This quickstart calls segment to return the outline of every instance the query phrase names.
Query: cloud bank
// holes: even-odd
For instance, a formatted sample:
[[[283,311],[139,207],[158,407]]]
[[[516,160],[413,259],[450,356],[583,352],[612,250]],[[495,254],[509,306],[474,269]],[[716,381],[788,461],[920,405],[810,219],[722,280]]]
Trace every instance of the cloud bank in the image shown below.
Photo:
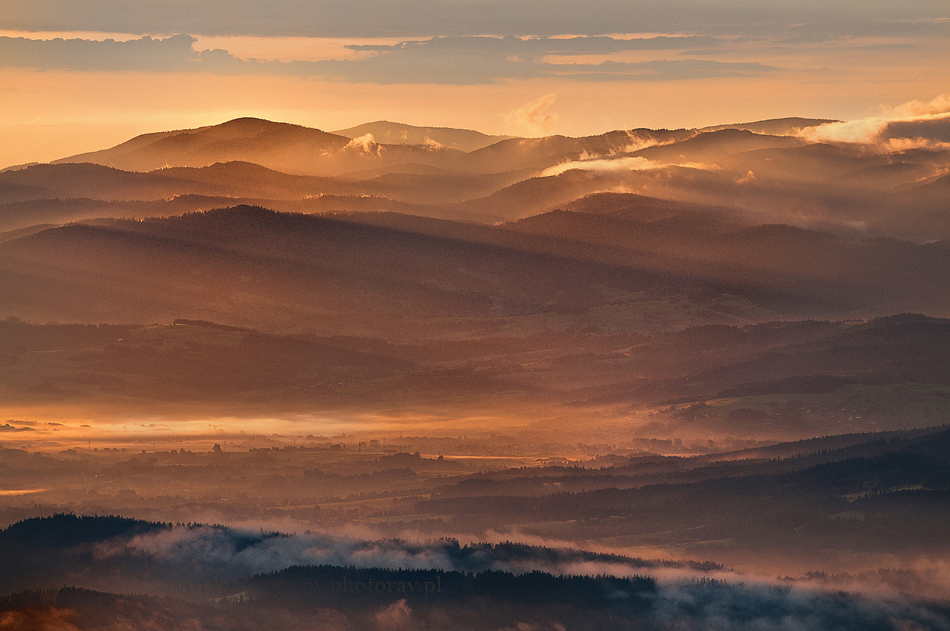
[[[162,33],[189,32],[214,35],[405,36],[441,34],[494,34],[521,33],[550,36],[563,33],[604,34],[623,32],[654,32],[663,33],[711,31],[748,34],[793,33],[816,29],[841,33],[875,29],[879,33],[904,28],[925,29],[935,18],[948,17],[946,4],[922,0],[908,0],[898,3],[886,0],[799,1],[791,11],[786,3],[745,0],[722,0],[712,3],[659,0],[591,0],[583,4],[568,0],[475,0],[463,3],[446,0],[377,0],[305,2],[298,0],[274,0],[265,4],[255,0],[233,0],[225,4],[217,0],[139,0],[132,2],[89,0],[1,0],[0,5],[0,29],[48,31],[76,30],[133,33]]]
[[[194,72],[222,75],[255,75],[296,76],[356,83],[470,85],[488,84],[511,79],[553,78],[582,81],[677,81],[701,78],[755,76],[774,72],[776,68],[753,62],[737,62],[682,58],[629,62],[607,60],[594,63],[555,63],[550,60],[559,55],[600,55],[627,50],[663,50],[700,44],[707,47],[716,43],[712,38],[668,37],[625,39],[604,37],[559,39],[535,39],[512,37],[434,37],[424,41],[410,41],[394,45],[349,45],[350,49],[365,55],[359,59],[268,61],[239,58],[224,50],[196,50],[194,37],[182,34],[162,39],[149,37],[125,41],[58,38],[47,40],[18,37],[0,37],[0,67],[93,71]]]
[[[893,593],[877,592],[868,595],[755,579],[733,574],[715,567],[699,568],[683,564],[650,562],[568,549],[539,548],[520,545],[471,546],[463,548],[453,541],[410,542],[395,540],[371,541],[317,534],[291,536],[258,534],[217,527],[175,527],[97,545],[96,556],[101,561],[127,556],[147,556],[152,564],[162,564],[180,579],[199,568],[217,579],[276,571],[297,565],[331,565],[340,567],[478,572],[497,570],[521,574],[537,571],[559,575],[613,576],[617,577],[650,576],[657,586],[651,597],[650,621],[664,628],[717,629],[753,629],[760,631],[838,629],[949,629],[950,622],[937,610]],[[408,613],[397,601],[380,622],[405,622]]]
[[[574,549],[544,549],[544,556],[538,556],[538,548],[521,544],[478,544],[462,547],[453,539],[430,541],[426,543],[389,539],[376,540],[319,533],[288,535],[264,534],[214,526],[178,526],[137,535],[128,539],[116,539],[97,544],[96,557],[101,560],[131,556],[147,557],[172,567],[198,566],[204,569],[235,576],[277,571],[294,565],[334,565],[364,568],[403,569],[431,569],[472,572],[492,570],[522,573],[536,570],[556,574],[629,576],[653,569],[696,571],[689,563],[656,562],[597,554]]]
[[[803,129],[800,135],[810,142],[850,143],[866,145],[881,151],[902,151],[919,148],[928,149],[950,149],[950,96],[943,94],[928,102],[910,101],[876,116],[849,121],[830,123]]]

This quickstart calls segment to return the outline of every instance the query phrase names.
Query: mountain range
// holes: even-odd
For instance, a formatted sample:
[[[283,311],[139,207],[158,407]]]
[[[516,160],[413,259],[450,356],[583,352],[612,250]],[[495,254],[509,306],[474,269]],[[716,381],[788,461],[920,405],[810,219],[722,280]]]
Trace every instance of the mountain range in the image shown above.
[[[149,401],[122,370],[157,378],[154,401],[179,402],[201,394],[223,406],[222,394],[244,391],[265,407],[411,405],[405,390],[466,416],[482,406],[596,410],[616,419],[650,408],[662,418],[635,431],[661,435],[660,426],[680,432],[805,438],[812,432],[859,427],[855,420],[783,412],[801,394],[823,409],[850,389],[859,398],[885,396],[903,418],[876,416],[881,429],[909,427],[943,413],[943,318],[950,317],[950,227],[946,191],[950,154],[939,143],[891,142],[922,130],[889,126],[885,146],[827,140],[836,121],[794,118],[687,130],[620,130],[589,137],[501,138],[468,131],[377,122],[334,133],[245,117],[204,128],[146,134],[109,149],[0,172],[0,315],[26,322],[124,325],[143,348],[92,346],[94,354],[67,368],[41,360],[10,383],[14,400],[41,402],[43,392],[60,392],[92,405],[121,395]],[[279,364],[280,349],[302,335],[314,354],[265,385],[253,384],[253,361],[236,380],[190,387],[174,376],[188,374],[174,352],[158,361],[141,350],[168,336],[133,332],[180,321],[203,322],[250,331],[259,347],[245,356]],[[364,386],[301,398],[301,369],[322,383],[335,371]],[[208,370],[245,361],[205,342],[187,351]],[[9,366],[23,366],[32,350],[9,351]],[[370,340],[366,348],[340,339]],[[723,405],[712,414],[698,405]]]

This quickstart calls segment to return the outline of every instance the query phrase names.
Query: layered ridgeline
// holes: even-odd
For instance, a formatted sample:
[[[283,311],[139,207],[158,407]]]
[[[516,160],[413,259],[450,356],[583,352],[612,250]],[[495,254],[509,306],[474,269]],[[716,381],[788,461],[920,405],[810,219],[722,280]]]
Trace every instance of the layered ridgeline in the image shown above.
[[[429,320],[460,332],[476,326],[558,318],[608,334],[637,332],[709,323],[741,324],[788,318],[858,318],[912,311],[940,317],[950,315],[950,292],[944,282],[950,272],[950,250],[944,242],[917,244],[892,240],[853,241],[823,233],[784,226],[755,226],[714,209],[668,207],[657,213],[655,201],[628,194],[587,198],[571,207],[510,224],[483,226],[395,214],[308,215],[279,213],[249,206],[140,221],[101,220],[14,233],[0,245],[0,298],[8,315],[33,321],[158,322],[184,317],[270,330],[365,334],[372,330],[411,337],[430,334]],[[665,311],[660,320],[642,313],[652,304]],[[591,204],[619,205],[620,210],[589,212]]]
[[[623,422],[646,410],[662,417],[637,426],[644,432],[760,432],[757,437],[792,438],[836,431],[904,428],[942,423],[946,400],[945,321],[950,314],[947,182],[946,120],[886,124],[859,143],[838,141],[834,121],[789,119],[688,130],[622,130],[589,137],[497,138],[463,130],[415,127],[381,122],[333,133],[256,119],[238,119],[218,126],[143,135],[116,147],[0,174],[0,316],[18,318],[5,329],[13,340],[29,322],[123,325],[122,333],[85,346],[64,338],[52,349],[11,340],[0,359],[5,397],[19,405],[150,405],[206,402],[217,407],[293,410],[359,407],[362,412],[436,405],[446,417],[544,409],[543,416],[596,413]],[[177,321],[215,323],[219,328],[172,325]],[[698,403],[714,409],[684,413]]]
[[[909,123],[883,123],[859,136],[835,121],[788,119],[687,130],[621,130],[590,137],[501,138],[470,131],[377,122],[334,133],[254,119],[141,136],[110,149],[0,172],[0,395],[6,420],[0,423],[0,560],[0,629],[237,628],[398,629],[949,628],[946,593],[950,392],[950,182],[946,116]],[[509,539],[550,545],[479,543]]]
[[[59,211],[64,219],[75,219],[90,211],[97,216],[169,214],[160,200],[174,196],[250,198],[269,208],[307,211],[412,209],[413,214],[490,222],[517,219],[543,212],[590,193],[623,190],[669,199],[725,206],[760,223],[783,223],[877,236],[891,234],[919,240],[947,238],[946,206],[948,153],[944,143],[946,118],[915,125],[891,122],[859,142],[839,142],[838,122],[804,119],[787,119],[696,130],[622,130],[589,137],[497,138],[463,130],[424,128],[379,122],[335,133],[255,119],[240,119],[205,128],[142,135],[116,147],[0,174],[0,202],[18,204],[4,209],[0,228],[20,228],[32,213],[52,219]],[[70,198],[73,207],[57,210],[30,201]],[[213,199],[191,199],[181,209],[210,208],[221,204]],[[116,207],[116,202],[154,202],[152,209],[139,204]],[[85,211],[77,209],[78,198],[84,199]]]
[[[938,141],[927,145],[918,134],[940,135],[942,128],[888,126],[865,143],[823,142],[837,122],[791,119],[696,130],[628,130],[581,138],[496,139],[471,132],[380,123],[333,133],[256,119],[238,119],[215,127],[143,135],[110,149],[0,173],[0,300],[6,314],[33,321],[162,322],[181,316],[269,330],[362,333],[385,322],[392,328],[409,329],[430,318],[535,317],[543,313],[576,315],[578,325],[625,332],[710,323],[742,324],[789,318],[864,318],[910,311],[946,317],[950,304],[943,281],[948,271],[946,192],[950,155]],[[89,223],[101,217],[165,219]],[[77,220],[87,225],[53,228]]]

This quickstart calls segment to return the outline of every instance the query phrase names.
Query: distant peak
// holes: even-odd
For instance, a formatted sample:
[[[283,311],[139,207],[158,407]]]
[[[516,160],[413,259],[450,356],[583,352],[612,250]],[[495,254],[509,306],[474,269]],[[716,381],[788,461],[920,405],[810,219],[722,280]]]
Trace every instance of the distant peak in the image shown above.
[[[241,117],[216,125],[204,129],[219,128],[224,128],[246,130],[256,130],[280,128],[288,128],[307,129],[300,125],[289,123],[272,121],[265,119],[253,117]]]
[[[265,119],[254,117],[240,117],[222,123],[217,126],[255,126],[292,125],[288,123],[275,122]]]

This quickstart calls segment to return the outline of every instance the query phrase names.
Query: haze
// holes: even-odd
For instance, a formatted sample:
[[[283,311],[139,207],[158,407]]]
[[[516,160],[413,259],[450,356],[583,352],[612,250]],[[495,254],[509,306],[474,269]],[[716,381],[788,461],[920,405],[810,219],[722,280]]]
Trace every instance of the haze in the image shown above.
[[[20,630],[229,629],[466,630],[950,629],[950,246],[950,7],[937,2],[620,2],[250,2],[0,2],[0,618],[0,628]]]

